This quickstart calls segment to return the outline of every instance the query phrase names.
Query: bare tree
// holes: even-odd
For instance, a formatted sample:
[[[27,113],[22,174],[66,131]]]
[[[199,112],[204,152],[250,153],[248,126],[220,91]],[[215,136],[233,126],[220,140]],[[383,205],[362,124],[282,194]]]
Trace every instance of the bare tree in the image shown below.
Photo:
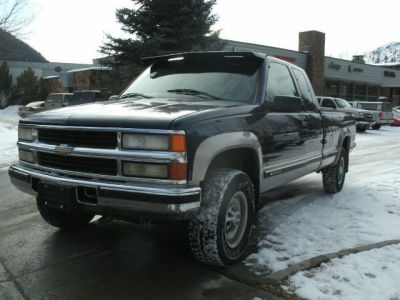
[[[30,0],[0,0],[0,28],[9,33],[19,37],[23,36],[27,33],[26,29],[28,25],[32,22],[36,14],[30,3]]]

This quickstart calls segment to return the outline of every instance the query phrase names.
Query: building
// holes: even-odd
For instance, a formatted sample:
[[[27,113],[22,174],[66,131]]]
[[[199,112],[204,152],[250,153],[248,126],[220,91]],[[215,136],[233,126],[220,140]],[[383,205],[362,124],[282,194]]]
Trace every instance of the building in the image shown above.
[[[397,68],[398,64],[390,69],[385,65],[370,65],[363,62],[362,56],[355,56],[352,61],[325,56],[325,34],[317,31],[308,31],[299,33],[299,51],[285,49],[262,45],[226,40],[224,50],[229,51],[251,51],[263,53],[291,62],[306,70],[312,84],[317,95],[323,95],[335,97],[340,97],[349,100],[363,100],[376,101],[384,97],[394,105],[400,105],[400,70]]]
[[[41,62],[21,61],[5,60],[8,66],[13,80],[13,84],[17,83],[16,82],[16,78],[25,70],[31,68],[35,74],[38,79],[47,77],[52,76],[61,76],[71,70],[86,68],[94,66],[91,64],[83,64],[69,63],[47,62]]]

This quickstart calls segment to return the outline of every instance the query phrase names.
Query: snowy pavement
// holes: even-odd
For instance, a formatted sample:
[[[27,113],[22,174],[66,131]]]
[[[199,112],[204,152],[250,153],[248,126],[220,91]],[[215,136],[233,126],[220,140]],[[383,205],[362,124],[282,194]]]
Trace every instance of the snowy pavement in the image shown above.
[[[350,169],[342,191],[334,195],[324,194],[322,187],[321,174],[312,174],[285,186],[276,194],[284,196],[285,200],[275,201],[266,205],[260,210],[258,237],[260,241],[258,252],[251,255],[245,260],[245,264],[256,274],[265,274],[284,269],[291,265],[316,256],[358,246],[400,238],[400,165],[398,156],[400,143],[400,128],[384,127],[377,131],[368,131],[364,134],[357,134],[356,140],[357,146],[350,156]],[[295,292],[298,296],[310,299],[333,299],[337,298],[378,299],[400,299],[400,270],[399,266],[400,246],[389,246],[382,248],[356,254],[329,262],[307,272],[300,272],[290,277],[288,283],[283,288]]]
[[[1,168],[18,159],[18,153],[16,144],[17,142],[17,128],[19,119],[18,112],[19,106],[11,106],[4,109],[0,111],[0,168]]]

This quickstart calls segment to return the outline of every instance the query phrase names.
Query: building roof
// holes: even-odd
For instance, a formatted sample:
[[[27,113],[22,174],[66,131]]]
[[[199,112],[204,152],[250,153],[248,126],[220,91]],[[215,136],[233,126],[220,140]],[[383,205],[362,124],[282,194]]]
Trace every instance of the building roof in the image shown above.
[[[109,71],[113,69],[111,67],[99,66],[93,66],[95,67],[90,67],[78,69],[70,70],[69,69],[68,73],[81,72],[94,70],[101,71]]]

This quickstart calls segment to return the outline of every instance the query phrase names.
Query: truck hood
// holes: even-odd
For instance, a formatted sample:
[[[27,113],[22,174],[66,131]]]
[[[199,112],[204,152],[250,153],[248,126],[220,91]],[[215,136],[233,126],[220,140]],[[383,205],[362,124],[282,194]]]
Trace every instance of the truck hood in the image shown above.
[[[21,120],[21,124],[31,124],[77,126],[104,127],[150,128],[155,129],[169,129],[171,122],[182,117],[194,114],[198,114],[212,110],[220,110],[225,107],[236,107],[244,104],[227,101],[203,100],[195,98],[189,99],[179,99],[152,98],[148,99],[126,99],[114,101],[98,102],[90,104],[73,106],[43,112],[31,115]]]

